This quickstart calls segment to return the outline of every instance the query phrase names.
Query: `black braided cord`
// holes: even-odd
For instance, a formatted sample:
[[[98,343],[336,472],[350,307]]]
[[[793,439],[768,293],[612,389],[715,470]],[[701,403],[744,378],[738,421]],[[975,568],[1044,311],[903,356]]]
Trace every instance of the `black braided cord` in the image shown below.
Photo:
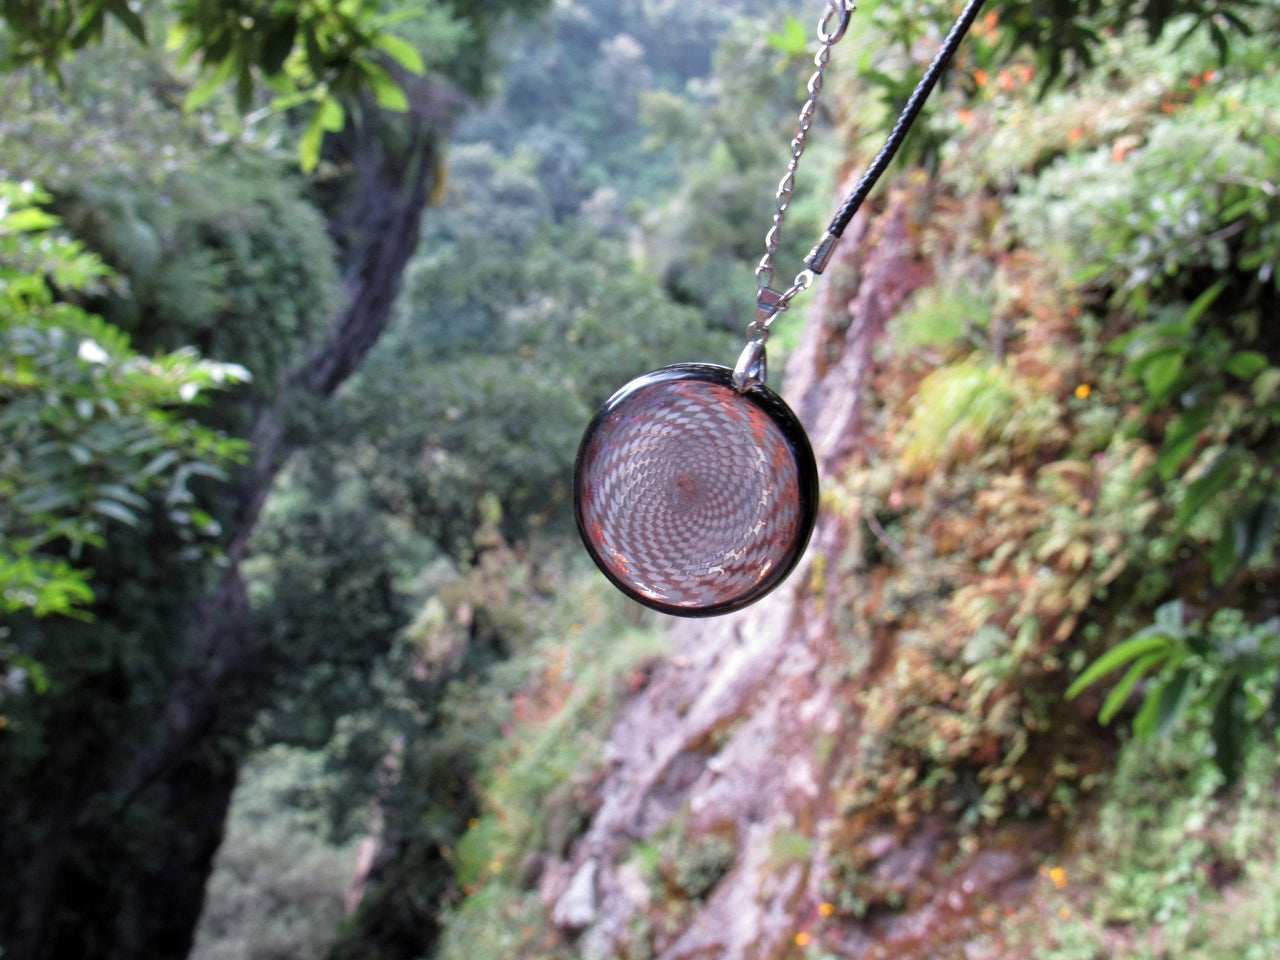
[[[985,0],[969,0],[949,32],[926,71],[905,104],[883,146],[835,216],[826,233],[832,237],[840,237],[876,183],[890,164],[922,109],[928,97],[982,8]]]

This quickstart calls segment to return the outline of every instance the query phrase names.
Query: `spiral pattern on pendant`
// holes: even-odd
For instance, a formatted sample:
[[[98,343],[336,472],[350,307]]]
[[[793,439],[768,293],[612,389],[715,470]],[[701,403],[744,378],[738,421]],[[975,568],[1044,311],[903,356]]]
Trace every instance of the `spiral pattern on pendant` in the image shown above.
[[[816,504],[816,471],[806,437],[790,410],[770,391],[760,386],[742,394],[733,388],[729,369],[706,364],[679,364],[642,377],[623,388],[596,415],[580,447],[575,485],[575,509],[584,541],[600,568],[623,590],[650,607],[682,615],[707,615],[737,609],[768,593],[791,570],[807,542]]]

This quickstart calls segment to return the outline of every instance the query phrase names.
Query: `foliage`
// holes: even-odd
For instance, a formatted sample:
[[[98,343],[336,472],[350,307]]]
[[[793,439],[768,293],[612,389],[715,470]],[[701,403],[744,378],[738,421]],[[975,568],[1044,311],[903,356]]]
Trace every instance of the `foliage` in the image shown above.
[[[206,895],[207,903],[191,954],[194,960],[311,960],[324,954],[345,914],[345,901],[357,852],[357,841],[332,843],[327,836],[327,814],[323,800],[329,791],[323,755],[282,746],[264,751],[246,764],[228,819],[228,841],[219,849],[218,862]]]
[[[312,357],[339,305],[335,261],[352,270],[367,265],[358,251],[335,251],[327,236],[369,233],[368,208],[338,210],[327,224],[279,163],[248,160],[264,143],[223,127],[221,104],[209,102],[187,121],[167,126],[190,81],[153,48],[131,52],[157,71],[121,70],[119,53],[103,47],[100,74],[78,87],[68,76],[69,107],[35,69],[5,86],[21,95],[6,102],[3,171],[30,172],[29,160],[52,172],[53,208],[74,232],[122,269],[109,282],[81,292],[51,281],[48,311],[67,336],[28,364],[5,350],[7,414],[12,380],[49,373],[20,417],[23,429],[67,428],[44,447],[114,454],[115,447],[97,439],[98,421],[134,416],[182,455],[176,464],[150,462],[164,448],[132,452],[155,476],[139,501],[92,476],[94,505],[118,503],[100,542],[84,536],[83,559],[95,567],[93,627],[62,618],[6,617],[1,807],[6,813],[0,846],[6,864],[0,934],[6,956],[94,956],[170,952],[185,942],[253,716],[279,686],[296,696],[315,691],[342,700],[323,684],[279,675],[312,654],[333,672],[359,674],[386,647],[374,647],[395,628],[397,595],[373,536],[341,538],[336,526],[365,521],[362,500],[322,517],[285,502],[281,511],[305,533],[329,536],[362,575],[333,597],[352,618],[366,612],[358,645],[315,628],[298,593],[333,575],[333,565],[254,571],[273,592],[263,609],[291,616],[278,633],[258,635],[240,581],[248,536],[278,465],[319,416],[284,387],[303,359]],[[228,483],[186,484],[181,471],[203,448],[184,449],[168,433],[186,425],[188,400],[201,398],[241,364],[260,374],[258,391],[242,390],[200,412],[208,437],[224,440],[206,424],[230,425],[260,442],[251,465]],[[236,73],[244,93],[248,59],[270,57],[245,4],[164,4],[147,26],[182,24],[185,11],[203,17],[202,76]],[[393,138],[410,124],[392,124],[384,141],[353,122],[343,141],[386,162],[375,180],[411,228],[378,229],[373,248],[411,249],[417,220],[415,176],[430,181],[434,165],[402,169]],[[182,495],[188,486],[208,512],[191,516],[191,529],[216,535],[229,549],[191,564],[164,494]],[[457,73],[477,78],[489,61],[473,42],[502,11],[491,4],[449,3],[435,24],[470,16],[476,26],[451,49],[470,51]],[[318,94],[370,112],[391,96],[374,78],[358,97],[337,78],[316,77]],[[415,102],[414,128],[435,141],[458,105]],[[399,79],[413,48],[387,41],[367,62]],[[5,4],[7,16],[108,9],[124,4]],[[57,392],[65,386],[95,402],[94,384],[132,393],[83,410]],[[67,320],[80,309],[104,312],[128,327],[135,350],[104,321]],[[307,8],[381,17],[373,4],[342,3]],[[392,270],[377,276],[378,295],[395,291],[400,263],[391,257]],[[196,361],[196,343],[229,362],[222,369]],[[23,661],[9,670],[9,647],[48,666],[42,674]],[[26,483],[36,457],[14,469]],[[188,107],[210,89],[197,80]],[[133,464],[114,460],[102,466],[119,473]],[[139,518],[135,528],[118,519],[128,509]],[[25,25],[53,30],[60,24],[41,19]],[[12,18],[3,39],[14,53]],[[346,659],[323,645],[351,647]],[[259,124],[280,136],[280,121]],[[438,95],[444,83],[418,85]],[[401,173],[411,188],[396,194]]]
[[[1216,642],[1202,656],[1171,640],[1158,664],[1150,633],[1115,657],[1152,656],[1107,702],[1107,718],[1123,710],[1142,677],[1149,677],[1145,724],[1164,696],[1168,724],[1179,711],[1191,728],[1218,732],[1217,757],[1230,772],[1269,699],[1272,591],[1276,484],[1272,369],[1278,354],[1266,317],[1275,305],[1269,228],[1273,158],[1251,147],[1269,123],[1270,83],[1257,74],[1262,39],[1239,45],[1205,91],[1208,44],[1192,38],[1171,57],[1171,44],[1125,30],[1102,43],[1107,67],[1069,94],[1039,96],[1013,76],[979,89],[955,124],[932,190],[899,182],[924,225],[914,227],[939,276],[891,330],[901,340],[881,352],[866,399],[865,451],[823,495],[826,511],[864,525],[845,555],[815,569],[815,588],[853,635],[897,638],[895,665],[858,697],[865,735],[835,776],[844,812],[891,810],[905,824],[940,807],[966,827],[1032,811],[1065,817],[1107,766],[1106,741],[1071,741],[1080,706],[1062,702],[1064,667],[1074,675],[1112,639],[1137,634],[1158,606],[1179,596]],[[1183,189],[1199,211],[1175,241],[1145,212]],[[931,305],[956,301],[969,314],[975,280],[984,292],[979,324],[934,320]],[[1162,265],[1145,273],[1125,258],[1151,255]],[[860,585],[850,593],[838,588],[850,576]]]
[[[318,749],[330,742],[343,717],[364,708],[377,694],[378,675],[399,631],[407,625],[420,590],[413,584],[429,551],[401,518],[379,510],[358,473],[320,453],[296,459],[278,481],[250,542],[252,554],[243,564],[261,645],[258,655],[261,672],[269,676],[274,706],[259,719],[254,739],[259,746],[280,743]]]
[[[489,509],[506,537],[519,540],[533,528],[566,520],[571,468],[582,429],[593,410],[626,381],[648,369],[691,356],[728,356],[733,346],[706,331],[692,310],[669,302],[624,244],[580,223],[554,224],[546,198],[520,157],[502,158],[489,147],[458,148],[445,206],[425,227],[428,244],[412,264],[396,324],[349,391],[344,441],[359,451],[354,460],[377,500],[455,556],[466,558]],[[492,211],[500,204],[504,214],[495,222]]]
[[[1212,43],[1221,65],[1230,55],[1240,60],[1242,43],[1256,32],[1275,29],[1271,8],[1250,0],[1083,0],[1014,0],[988,7],[973,26],[924,116],[904,147],[907,153],[930,162],[944,145],[947,108],[960,116],[971,116],[970,97],[976,92],[1021,92],[1034,81],[1040,99],[1070,82],[1070,97],[1077,97],[1079,84],[1105,75],[1108,48],[1121,36],[1134,36],[1135,44],[1165,42],[1166,47]],[[859,74],[881,97],[874,109],[861,108],[860,121],[877,131],[888,127],[909,98],[930,56],[958,13],[952,4],[931,0],[918,0],[908,3],[867,3],[851,22],[850,36],[865,49],[858,63]]]
[[[1280,130],[1275,123],[1275,85],[1256,78],[1221,78],[1214,72],[1213,89],[1198,98],[1195,109],[1184,110],[1167,94],[1160,102],[1170,110],[1154,119],[1140,137],[1062,156],[1023,191],[1014,206],[1014,222],[1031,241],[1054,251],[1079,279],[1111,290],[1131,308],[1144,313],[1150,300],[1193,299],[1216,283],[1238,290],[1245,303],[1272,303],[1279,290],[1275,267],[1280,251],[1280,233],[1275,226],[1277,207],[1274,185]],[[1126,176],[1115,176],[1121,164]]]
[[[1142,707],[1133,719],[1134,733],[1142,739],[1165,735],[1189,713],[1209,718],[1215,763],[1229,783],[1237,780],[1251,732],[1274,716],[1273,693],[1280,681],[1280,617],[1250,626],[1238,609],[1219,609],[1207,624],[1188,623],[1182,602],[1173,600],[1157,609],[1155,622],[1104,653],[1067,688],[1066,696],[1071,699],[1112,671],[1128,668],[1107,694],[1099,713],[1099,720],[1106,724],[1119,711],[1139,683],[1147,680]]]
[[[458,879],[468,896],[447,932],[439,954],[442,958],[513,956],[508,952],[483,953],[469,934],[479,926],[498,931],[509,910],[520,909],[528,923],[546,923],[540,910],[529,913],[527,899],[516,894],[523,877],[543,856],[563,856],[586,822],[597,800],[592,790],[603,743],[616,706],[643,674],[645,664],[665,651],[665,642],[655,630],[625,623],[619,598],[601,595],[607,588],[598,579],[574,580],[561,583],[559,595],[563,605],[546,612],[535,636],[509,660],[494,667],[485,686],[470,684],[453,689],[447,712],[455,724],[489,726],[493,733],[484,745],[476,775],[483,807],[457,845]],[[532,940],[526,930],[517,941]]]
[[[1037,51],[1044,68],[1046,86],[1065,71],[1078,72],[1094,67],[1094,53],[1106,33],[1115,33],[1134,21],[1141,22],[1149,41],[1157,41],[1168,31],[1177,31],[1183,41],[1197,31],[1206,31],[1223,61],[1227,60],[1232,39],[1251,35],[1253,31],[1246,18],[1257,5],[1251,0],[1138,0],[1067,2],[1055,0],[1046,4],[1021,0],[1006,6],[1002,12],[1009,34],[1008,44],[1013,48],[1022,47]]]
[[[1167,93],[1140,138],[1065,158],[1049,168],[1015,205],[1015,218],[1024,234],[1055,245],[1068,232],[1075,244],[1055,247],[1079,281],[1101,290],[1118,308],[1144,317],[1106,345],[1134,402],[1141,402],[1145,421],[1129,428],[1148,435],[1156,450],[1150,479],[1169,503],[1166,551],[1191,549],[1213,592],[1167,603],[1156,613],[1156,622],[1100,656],[1069,690],[1074,695],[1121,665],[1128,668],[1103,702],[1100,719],[1111,720],[1149,675],[1144,702],[1133,723],[1138,734],[1166,733],[1184,714],[1209,723],[1222,772],[1234,780],[1249,726],[1245,718],[1260,716],[1267,698],[1253,688],[1274,669],[1268,656],[1274,625],[1263,611],[1255,627],[1243,627],[1232,601],[1244,585],[1272,564],[1279,478],[1271,432],[1277,418],[1276,342],[1265,321],[1277,302],[1274,219],[1274,151],[1254,151],[1253,142],[1275,137],[1266,105],[1275,96],[1275,85],[1232,73],[1196,74],[1193,89],[1201,89],[1207,75],[1216,88],[1182,106]],[[1120,179],[1102,169],[1125,165],[1130,175]],[[1074,172],[1069,192],[1061,178],[1068,168]],[[1176,188],[1157,187],[1171,174]],[[1186,612],[1198,599],[1202,613]]]
[[[812,68],[770,42],[761,20],[746,19],[725,34],[715,56],[715,70],[711,82],[689,88],[683,95],[659,90],[644,95],[640,114],[650,147],[673,143],[685,173],[683,183],[645,224],[656,267],[675,300],[699,305],[719,327],[740,330],[753,313],[756,287],[753,272],[765,251],[764,234],[776,205],[774,193],[786,166],[804,84]],[[779,284],[792,278],[823,228],[830,141],[823,144],[815,135],[807,151],[796,197],[788,212],[775,261]]]
[[[123,177],[92,177],[63,187],[58,204],[68,224],[128,281],[120,292],[106,291],[99,301],[103,314],[150,348],[170,349],[189,343],[208,356],[235,360],[251,370],[263,393],[275,389],[325,331],[339,303],[338,280],[333,247],[320,214],[301,194],[296,177],[272,164],[262,165],[251,161],[226,163],[215,169],[178,171],[154,184]]]
[[[910,472],[921,474],[937,467],[977,458],[992,445],[1004,450],[1029,443],[1042,436],[1046,420],[1052,421],[1052,408],[1045,410],[1045,404],[1008,369],[979,356],[971,355],[964,359],[934,370],[922,380],[917,390],[917,405],[904,429],[902,444],[901,463]]]
[[[0,301],[3,309],[0,426],[6,439],[0,461],[0,500],[4,503],[0,565],[4,614],[27,609],[39,616],[77,612],[93,600],[88,571],[81,563],[85,546],[103,546],[109,524],[139,525],[157,509],[192,547],[219,529],[211,515],[199,506],[188,484],[197,477],[225,478],[222,468],[243,454],[243,445],[189,419],[190,406],[212,390],[249,379],[242,366],[202,360],[191,348],[147,357],[135,352],[123,332],[73,303],[56,298],[84,291],[108,275],[101,261],[55,231],[59,222],[39,207],[50,198],[30,184],[0,183]]]
[[[1205,758],[1206,731],[1184,729],[1167,740],[1131,742],[1121,751],[1107,799],[1079,831],[1073,852],[1043,866],[1035,893],[1010,921],[1011,947],[1051,960],[1108,956],[1137,960],[1161,956],[1176,960],[1204,960],[1225,955],[1260,960],[1273,954],[1280,941],[1280,893],[1275,885],[1275,763],[1273,743],[1256,744],[1249,752],[1237,790],[1224,795],[1220,771]]]
[[[281,108],[313,103],[311,120],[298,145],[303,169],[315,169],[324,132],[341,129],[345,116],[344,99],[367,89],[384,109],[405,110],[409,104],[403,88],[386,67],[390,61],[408,72],[421,74],[427,67],[421,51],[391,29],[407,17],[420,16],[432,19],[435,62],[443,62],[453,55],[466,28],[445,4],[429,3],[385,13],[377,0],[287,0],[266,5],[242,2],[212,4],[191,0],[175,0],[171,3],[150,5],[169,16],[169,45],[177,54],[179,65],[198,59],[203,75],[186,96],[187,109],[199,109],[221,88],[234,83],[236,104],[246,114],[255,104],[255,86],[263,83],[277,95],[273,105]],[[73,0],[59,4],[7,3],[2,11],[10,39],[3,62],[7,69],[33,62],[57,76],[62,62],[75,51],[102,40],[108,20],[116,22],[145,45],[149,39],[148,23],[137,7],[122,0]]]
[[[468,570],[438,574],[435,591],[402,636],[379,683],[380,697],[342,723],[346,732],[329,747],[329,762],[379,770],[376,794],[377,841],[387,860],[366,878],[359,910],[335,946],[333,957],[487,956],[500,957],[515,940],[529,938],[528,923],[545,930],[536,898],[520,891],[542,856],[562,854],[581,829],[591,808],[595,760],[613,709],[663,645],[656,633],[632,624],[620,598],[577,564],[566,566],[554,546],[534,543],[513,549],[489,532],[484,550]]]

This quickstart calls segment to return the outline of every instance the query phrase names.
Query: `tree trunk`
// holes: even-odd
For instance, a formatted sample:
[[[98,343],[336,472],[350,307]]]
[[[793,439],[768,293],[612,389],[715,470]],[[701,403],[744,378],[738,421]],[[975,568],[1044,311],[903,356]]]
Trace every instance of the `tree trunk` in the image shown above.
[[[75,731],[23,780],[8,785],[8,794],[25,798],[3,816],[15,828],[0,838],[0,863],[9,875],[3,887],[18,894],[0,908],[0,951],[6,960],[163,960],[186,957],[202,907],[205,884],[219,843],[251,723],[268,702],[274,682],[268,655],[258,637],[239,567],[263,504],[280,469],[303,441],[288,427],[300,407],[328,398],[354,372],[385,329],[404,268],[417,246],[422,212],[439,175],[439,149],[462,98],[439,82],[407,78],[413,111],[393,118],[363,103],[344,131],[327,141],[325,158],[339,172],[326,186],[325,208],[341,266],[344,303],[328,335],[256,417],[251,434],[254,460],[233,483],[229,564],[214,588],[173,627],[179,653],[171,659],[165,702],[136,704],[127,677],[105,692],[121,722],[118,730],[81,729],[74,717],[58,718],[57,729]],[[69,714],[78,708],[72,694],[61,701]]]

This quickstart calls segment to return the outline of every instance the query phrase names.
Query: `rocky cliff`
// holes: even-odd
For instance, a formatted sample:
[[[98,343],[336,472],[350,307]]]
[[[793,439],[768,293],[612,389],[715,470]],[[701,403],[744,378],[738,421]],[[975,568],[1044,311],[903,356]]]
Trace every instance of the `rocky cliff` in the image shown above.
[[[861,754],[883,726],[873,694],[886,676],[911,670],[912,635],[857,601],[874,587],[877,540],[861,511],[840,506],[832,490],[842,486],[851,467],[879,455],[864,415],[886,326],[914,293],[935,280],[921,216],[931,203],[928,186],[917,181],[894,191],[875,214],[855,221],[804,316],[785,319],[805,325],[801,341],[787,363],[784,393],[810,432],[827,495],[808,554],[786,584],[754,607],[722,619],[674,623],[675,654],[655,668],[647,685],[623,709],[611,732],[597,810],[566,858],[545,868],[538,887],[557,927],[578,939],[581,956],[742,959],[785,957],[820,940],[838,956],[944,957],[937,944],[956,943],[956,956],[998,956],[963,951],[1022,894],[1056,835],[1048,819],[1032,817],[998,829],[980,845],[958,823],[961,804],[939,800],[913,808],[869,802],[886,792],[862,782],[878,765]]]

